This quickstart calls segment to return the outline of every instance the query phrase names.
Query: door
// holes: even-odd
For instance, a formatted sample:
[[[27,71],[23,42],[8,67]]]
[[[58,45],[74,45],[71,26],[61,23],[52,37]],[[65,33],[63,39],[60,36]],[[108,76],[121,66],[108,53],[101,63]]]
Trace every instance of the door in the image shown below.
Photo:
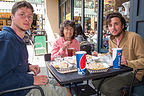
[[[144,9],[143,11],[144,5],[144,0],[131,0],[130,5],[130,31],[131,31],[135,32],[139,34],[144,38]]]

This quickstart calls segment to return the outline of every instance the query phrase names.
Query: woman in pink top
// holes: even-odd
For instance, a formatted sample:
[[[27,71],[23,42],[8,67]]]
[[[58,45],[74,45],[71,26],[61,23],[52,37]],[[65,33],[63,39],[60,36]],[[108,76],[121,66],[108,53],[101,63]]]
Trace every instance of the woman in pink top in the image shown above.
[[[80,45],[79,43],[75,38],[75,23],[76,22],[67,20],[65,21],[60,26],[60,35],[61,37],[55,41],[51,54],[52,54],[51,57],[51,58],[53,61],[55,57],[60,57],[58,56],[64,57],[68,56],[68,50],[66,49],[70,48],[74,48],[76,52],[77,51],[81,50],[80,49]]]

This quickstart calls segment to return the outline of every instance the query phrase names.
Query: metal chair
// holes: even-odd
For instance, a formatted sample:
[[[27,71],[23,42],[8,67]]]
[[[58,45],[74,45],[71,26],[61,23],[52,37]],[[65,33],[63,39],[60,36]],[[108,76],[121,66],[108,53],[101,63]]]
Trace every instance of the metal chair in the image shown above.
[[[91,48],[92,50],[91,45],[88,41],[84,41],[80,43],[80,50],[82,51],[86,51],[88,55],[89,53],[91,56]]]
[[[8,93],[12,92],[25,90],[30,89],[36,89],[40,90],[41,96],[45,96],[43,90],[40,86],[33,85],[31,86],[24,87],[13,89],[7,90],[0,92],[0,96],[1,96]]]
[[[41,50],[42,50],[42,53],[38,54],[40,55],[44,55],[45,53],[45,49],[46,51],[45,47],[43,47],[42,43],[36,43],[34,44],[35,56],[36,54],[37,56],[36,51]]]
[[[41,50],[42,52],[42,53],[38,55],[44,55],[45,54],[45,50],[46,50],[44,46],[43,47],[42,43],[37,43],[33,44],[34,43],[30,40],[29,40],[31,45],[33,45],[32,46],[34,50],[35,56],[36,54],[37,56],[36,51]]]
[[[122,89],[123,96],[144,96],[144,76],[142,80],[142,81],[137,84],[134,84],[134,82],[137,72],[141,70],[144,70],[144,68],[140,69],[135,70],[133,77],[132,82],[130,86],[127,86],[123,88]]]

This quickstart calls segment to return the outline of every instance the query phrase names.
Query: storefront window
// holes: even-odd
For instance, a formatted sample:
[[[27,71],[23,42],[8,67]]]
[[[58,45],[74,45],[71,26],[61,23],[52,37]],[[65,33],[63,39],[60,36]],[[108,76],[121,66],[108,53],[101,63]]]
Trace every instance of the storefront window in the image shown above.
[[[88,33],[86,32],[91,33],[95,33],[97,25],[97,15],[98,11],[97,8],[98,10],[97,0],[85,0],[85,32]],[[82,9],[81,8],[82,4],[82,0],[75,0],[74,3],[74,19],[76,22],[77,23],[81,23],[81,15]]]
[[[97,8],[98,10],[97,0],[85,0],[85,30],[87,33],[96,34],[97,32],[97,17],[98,12]]]
[[[66,20],[71,20],[71,4],[70,0],[67,0],[66,5]]]
[[[62,3],[66,0],[60,0],[61,4]]]
[[[107,28],[106,25],[106,19],[105,21],[107,14],[108,14],[112,12],[119,12],[125,17],[127,24],[127,30],[129,30],[129,15],[130,1],[128,0],[104,0],[104,4],[103,15],[103,27],[102,36],[103,36],[102,40],[101,44],[102,42],[101,46],[102,44],[101,48],[104,49],[108,50],[109,46],[108,41],[109,41],[110,33]]]
[[[85,6],[84,13],[85,13],[84,18],[85,18],[84,31],[88,38],[88,40],[90,43],[94,43],[96,46],[97,40],[97,23],[98,5],[97,1],[98,2],[97,0],[87,0],[83,1],[85,2],[84,8]],[[74,3],[74,18],[75,22],[81,24],[82,8],[81,9],[82,5],[82,0],[75,0]]]
[[[60,13],[61,11],[60,16],[60,23],[64,22],[64,20],[71,20],[71,0],[60,0]]]
[[[81,8],[82,4],[82,0],[74,0],[74,18],[75,22],[80,24],[81,22],[81,11],[82,9]]]
[[[62,23],[64,20],[64,5],[62,5],[61,8],[61,19],[60,17]]]

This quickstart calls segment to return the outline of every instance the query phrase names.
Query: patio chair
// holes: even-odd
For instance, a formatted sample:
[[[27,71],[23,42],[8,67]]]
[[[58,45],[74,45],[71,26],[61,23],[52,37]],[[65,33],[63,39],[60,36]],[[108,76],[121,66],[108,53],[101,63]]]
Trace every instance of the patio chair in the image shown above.
[[[44,55],[45,54],[45,50],[46,50],[44,46],[43,47],[42,43],[38,42],[40,43],[37,43],[33,44],[34,43],[30,40],[29,40],[31,45],[33,45],[32,46],[34,50],[34,54],[37,55],[38,55],[37,52],[37,51],[41,51],[43,52],[38,54],[40,55]]]
[[[80,50],[82,51],[86,51],[88,55],[89,53],[91,56],[91,44],[87,41],[82,41],[80,44]]]
[[[133,77],[132,82],[130,86],[127,86],[123,88],[122,89],[123,96],[144,96],[144,75],[142,81],[137,84],[134,84],[135,76],[136,78],[136,73],[141,70],[144,70],[144,68],[140,69],[135,70]]]
[[[40,90],[41,96],[45,96],[43,90],[40,86],[33,85],[31,86],[24,87],[13,89],[7,90],[0,92],[0,96],[4,96],[2,95],[12,92],[25,90],[30,89],[36,89]]]

